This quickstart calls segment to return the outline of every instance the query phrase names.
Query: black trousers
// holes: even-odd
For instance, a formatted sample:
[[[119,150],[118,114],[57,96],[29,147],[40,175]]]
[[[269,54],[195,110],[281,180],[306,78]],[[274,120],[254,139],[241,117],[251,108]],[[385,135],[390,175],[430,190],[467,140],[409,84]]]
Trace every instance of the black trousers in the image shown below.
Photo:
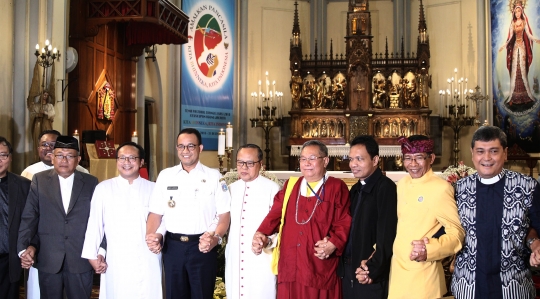
[[[383,281],[378,283],[366,284],[360,284],[356,278],[354,272],[359,267],[354,267],[350,264],[344,264],[344,276],[342,280],[343,299],[386,299],[388,296],[388,281]]]
[[[167,299],[212,299],[214,290],[217,267],[217,246],[207,253],[201,253],[198,248],[198,241],[186,242],[182,242],[174,239],[166,238],[163,249],[163,262],[165,273],[165,286]]]
[[[0,254],[0,298],[13,299],[18,299],[19,295],[19,282],[13,283],[10,282],[9,267],[9,254]]]
[[[70,273],[67,269],[66,262],[64,259],[64,264],[59,272],[54,274],[48,273],[38,270],[38,274],[40,289],[40,299],[64,299],[63,292],[65,289],[65,292],[67,299],[90,299],[92,288],[94,270],[81,273]]]

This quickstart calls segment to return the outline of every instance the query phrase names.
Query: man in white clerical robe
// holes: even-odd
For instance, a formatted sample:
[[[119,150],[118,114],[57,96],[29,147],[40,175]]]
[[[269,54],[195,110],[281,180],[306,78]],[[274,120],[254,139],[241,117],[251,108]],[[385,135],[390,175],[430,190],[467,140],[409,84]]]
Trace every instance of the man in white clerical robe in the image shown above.
[[[251,240],[260,224],[272,207],[275,195],[279,190],[278,184],[258,174],[262,166],[263,152],[257,145],[248,144],[239,148],[237,156],[237,168],[240,179],[230,185],[231,199],[231,223],[225,256],[226,260],[225,278],[227,298],[239,298],[276,299],[276,277],[271,270],[271,253],[264,252],[256,256],[252,251]]]
[[[92,198],[90,212],[82,255],[83,258],[87,258],[95,269],[99,267],[98,252],[103,235],[107,235],[107,247],[106,258],[107,268],[106,273],[101,275],[100,294],[100,299],[149,299],[162,299],[161,257],[160,248],[150,251],[145,240],[149,200],[155,184],[139,176],[139,169],[144,163],[144,149],[136,143],[128,142],[121,145],[117,151],[117,165],[120,176],[104,181],[97,185]]]

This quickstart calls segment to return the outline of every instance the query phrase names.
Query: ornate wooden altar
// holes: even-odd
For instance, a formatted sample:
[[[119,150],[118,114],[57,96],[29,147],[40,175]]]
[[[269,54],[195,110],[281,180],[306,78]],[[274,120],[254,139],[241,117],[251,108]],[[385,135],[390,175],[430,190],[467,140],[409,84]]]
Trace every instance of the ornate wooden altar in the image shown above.
[[[290,47],[290,57],[292,108],[289,112],[292,118],[289,146],[300,145],[311,139],[318,139],[329,145],[346,144],[356,136],[365,134],[374,135],[381,146],[397,145],[397,137],[418,134],[429,135],[429,116],[431,112],[429,108],[429,88],[431,87],[429,39],[421,0],[419,7],[419,36],[417,42],[417,53],[405,53],[402,39],[400,53],[389,53],[387,42],[385,53],[372,53],[371,17],[368,0],[350,0],[348,9],[346,45],[346,55],[333,54],[332,41],[330,45],[330,53],[319,55],[316,42],[313,54],[303,56],[297,5],[295,1],[293,32]],[[296,157],[291,156],[289,168],[294,170]],[[339,159],[335,159],[335,165],[341,164]]]

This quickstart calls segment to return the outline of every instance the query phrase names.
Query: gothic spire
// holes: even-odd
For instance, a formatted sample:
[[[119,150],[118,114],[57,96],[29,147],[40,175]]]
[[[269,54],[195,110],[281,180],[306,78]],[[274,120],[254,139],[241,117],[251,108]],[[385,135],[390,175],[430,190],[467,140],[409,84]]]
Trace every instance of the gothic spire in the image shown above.
[[[299,35],[300,34],[300,30],[298,12],[298,4],[296,0],[294,4],[295,6],[294,15],[293,28],[292,33],[294,37],[295,34]]]
[[[427,29],[427,27],[424,13],[424,9],[422,0],[420,0],[419,20],[419,23],[418,28],[419,32],[426,31]]]

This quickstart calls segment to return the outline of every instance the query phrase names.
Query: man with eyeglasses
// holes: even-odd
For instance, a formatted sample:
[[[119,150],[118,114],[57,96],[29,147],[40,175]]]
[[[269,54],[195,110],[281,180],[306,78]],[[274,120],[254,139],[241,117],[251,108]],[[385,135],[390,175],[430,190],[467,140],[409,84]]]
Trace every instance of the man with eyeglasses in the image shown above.
[[[97,185],[92,198],[91,207],[82,253],[82,257],[87,259],[95,270],[99,272],[101,266],[99,261],[100,245],[104,235],[107,235],[107,268],[106,273],[101,275],[100,296],[111,298],[122,298],[139,299],[153,298],[162,299],[161,272],[161,254],[159,249],[150,252],[147,247],[145,239],[146,233],[146,220],[148,216],[148,205],[155,183],[149,181],[140,177],[139,170],[144,164],[145,150],[139,145],[132,142],[125,142],[117,148],[117,168],[120,176],[104,181]]]
[[[217,266],[217,245],[221,245],[222,237],[227,231],[230,221],[230,194],[228,188],[219,171],[204,166],[199,160],[199,156],[203,149],[201,134],[198,130],[191,128],[185,128],[178,134],[176,147],[180,161],[179,165],[162,170],[157,179],[150,201],[146,241],[151,251],[159,244],[159,226],[163,222],[166,230],[164,246],[162,250],[165,275],[166,299],[182,298],[203,299],[211,299],[213,295]]]
[[[482,126],[473,135],[471,143],[472,161],[477,172],[458,181],[456,185],[456,199],[461,220],[467,232],[464,247],[457,255],[451,286],[453,295],[458,299],[481,298],[507,298],[532,299],[538,296],[529,266],[540,266],[540,242],[536,233],[540,230],[540,186],[534,178],[503,168],[507,158],[507,135],[497,126]]]
[[[396,184],[382,173],[378,166],[379,160],[379,146],[373,137],[364,135],[355,137],[350,145],[349,164],[352,173],[359,181],[350,189],[350,194],[352,222],[350,234],[338,268],[338,274],[342,279],[343,299],[359,298],[374,299],[386,299],[388,295],[388,282],[392,252],[392,248],[396,233],[397,217],[397,201]]]
[[[231,199],[231,223],[225,255],[226,259],[225,268],[225,278],[227,297],[232,298],[243,298],[274,299],[276,295],[276,277],[271,270],[271,253],[263,253],[255,256],[251,251],[251,239],[257,228],[270,210],[273,204],[275,195],[279,190],[279,185],[259,174],[262,167],[263,153],[259,146],[252,144],[247,144],[239,147],[237,154],[237,171],[240,179],[230,185]]]
[[[56,140],[61,134],[55,130],[46,130],[41,132],[38,138],[39,142],[37,145],[38,154],[40,161],[29,166],[20,174],[32,181],[34,174],[48,170],[53,169],[52,159],[53,157],[52,153]],[[28,275],[27,288],[26,290],[27,294],[27,299],[40,299],[40,294],[38,272],[36,268],[30,267]],[[76,170],[85,173],[89,173],[87,169],[77,164]]]
[[[40,295],[42,299],[61,299],[65,290],[68,299],[90,298],[92,285],[93,269],[86,259],[81,257],[92,195],[98,182],[97,178],[85,173],[77,171],[76,167],[80,160],[78,139],[70,136],[58,136],[54,147],[52,162],[54,166],[52,170],[40,172],[34,175],[22,216],[17,247],[23,268],[28,269],[33,264],[38,270],[39,275]]]
[[[0,298],[11,299],[15,299],[19,298],[19,282],[22,277],[22,271],[19,258],[17,254],[17,248],[18,230],[21,219],[21,215],[25,204],[30,185],[30,181],[25,178],[9,172],[8,169],[12,160],[12,154],[13,148],[9,141],[0,135]]]
[[[456,253],[461,249],[464,238],[464,232],[459,219],[452,185],[433,173],[431,166],[436,158],[433,153],[434,141],[423,135],[413,135],[407,138],[403,137],[398,138],[403,156],[403,164],[408,174],[397,183],[397,210],[398,220],[396,236],[394,243],[389,282],[389,298],[404,298],[427,299],[440,298],[447,292],[441,259]],[[434,237],[443,226],[446,233],[438,237]]]
[[[275,197],[273,206],[259,227],[252,240],[252,249],[255,254],[261,254],[263,248],[268,246],[269,236],[279,231],[281,235],[277,242],[280,253],[277,265],[277,299],[289,298],[332,299],[342,298],[341,281],[336,274],[339,258],[342,254],[348,237],[351,224],[351,217],[349,213],[349,191],[347,186],[342,180],[329,176],[325,169],[329,162],[328,150],[325,144],[317,140],[310,140],[303,144],[299,160],[302,176],[298,180],[290,179],[286,182],[283,188]]]

